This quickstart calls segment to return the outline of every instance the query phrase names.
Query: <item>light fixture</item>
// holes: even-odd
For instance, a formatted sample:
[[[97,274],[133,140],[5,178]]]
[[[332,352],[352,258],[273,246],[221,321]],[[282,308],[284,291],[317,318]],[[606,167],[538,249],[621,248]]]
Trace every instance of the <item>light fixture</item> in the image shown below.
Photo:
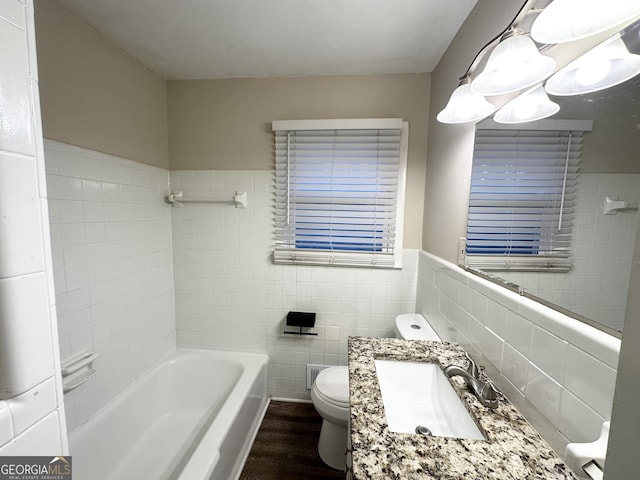
[[[560,108],[558,104],[550,100],[541,84],[530,89],[526,92],[507,103],[494,115],[494,120],[499,123],[507,124],[524,123],[542,119],[553,115],[558,112]]]
[[[496,110],[495,106],[486,100],[483,96],[473,93],[470,86],[468,77],[463,77],[459,85],[452,94],[447,105],[437,116],[437,120],[443,123],[457,124],[459,123],[476,122],[492,114]]]
[[[589,93],[615,86],[628,80],[640,73],[640,55],[630,53],[620,35],[616,34],[612,37],[592,50],[586,53],[556,73],[548,80],[545,88],[547,92],[553,95],[563,96]]]
[[[588,37],[615,28],[621,28],[626,24],[640,17],[640,0],[555,0],[538,15],[531,28],[531,36],[537,42],[543,44],[555,44],[568,42]]]
[[[437,116],[438,121],[445,123],[457,123],[476,122],[492,114],[496,108],[483,97],[507,94],[527,90],[524,94],[508,103],[496,115],[496,121],[504,123],[516,123],[532,121],[553,115],[560,108],[546,95],[572,95],[597,91],[619,84],[640,73],[640,0],[553,0],[542,12],[537,6],[540,0],[526,0],[509,25],[478,51],[446,106]],[[621,31],[610,39],[576,60],[576,53],[571,55],[573,46],[554,46],[550,44],[567,42],[609,31],[614,34],[614,28]],[[540,54],[551,46],[574,60],[550,78],[557,66],[554,58]],[[530,14],[538,15],[531,28],[531,38],[519,26],[530,23],[523,20]],[[475,71],[489,54],[484,71],[476,76]],[[540,85],[547,79],[546,90]],[[469,84],[470,78],[475,76],[473,82]]]
[[[533,41],[529,37],[525,36],[522,30],[515,28],[506,33],[500,42],[491,53],[484,70],[473,80],[471,87],[474,92],[483,95],[500,95],[514,92],[524,89],[541,82],[553,72],[556,66],[555,59],[541,54]]]

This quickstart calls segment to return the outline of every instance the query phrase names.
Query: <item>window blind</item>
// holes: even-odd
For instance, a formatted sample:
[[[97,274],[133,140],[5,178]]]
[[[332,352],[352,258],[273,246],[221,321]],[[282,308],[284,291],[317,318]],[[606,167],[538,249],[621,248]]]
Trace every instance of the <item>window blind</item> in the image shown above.
[[[574,217],[577,179],[583,131],[477,129],[472,172],[466,247],[466,265],[486,270],[542,271],[569,271],[571,267],[571,239]]]
[[[397,119],[359,121],[306,121],[274,122],[276,163],[275,222],[275,240],[274,261],[278,263],[292,263],[388,267],[400,267],[398,252],[399,208],[403,202],[404,188],[404,170],[406,162],[406,128],[403,136],[402,120]]]

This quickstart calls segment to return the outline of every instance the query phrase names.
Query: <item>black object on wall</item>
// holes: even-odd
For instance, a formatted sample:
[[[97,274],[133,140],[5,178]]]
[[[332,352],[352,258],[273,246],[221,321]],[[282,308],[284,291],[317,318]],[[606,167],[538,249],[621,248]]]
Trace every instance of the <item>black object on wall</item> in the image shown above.
[[[286,327],[298,327],[298,331],[289,331],[285,330],[283,334],[306,335],[318,336],[318,333],[312,332],[303,332],[303,328],[312,328],[315,326],[316,312],[303,312],[291,311],[287,313],[286,322]]]

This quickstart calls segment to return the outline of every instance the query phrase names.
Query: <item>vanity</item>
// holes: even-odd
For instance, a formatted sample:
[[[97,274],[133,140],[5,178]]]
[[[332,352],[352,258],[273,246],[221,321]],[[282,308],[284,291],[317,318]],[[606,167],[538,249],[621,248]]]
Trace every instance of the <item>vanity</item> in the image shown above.
[[[468,362],[464,351],[458,344],[394,339],[389,338],[351,337],[348,339],[351,439],[348,461],[352,480],[411,480],[496,479],[532,480],[575,479],[571,471],[512,404],[505,397],[499,396],[497,408],[484,407],[459,376],[450,377],[449,382],[485,439],[458,438],[426,434],[393,432],[389,428],[375,364],[376,359],[410,362],[424,362],[438,365],[442,369],[451,365],[466,366]]]

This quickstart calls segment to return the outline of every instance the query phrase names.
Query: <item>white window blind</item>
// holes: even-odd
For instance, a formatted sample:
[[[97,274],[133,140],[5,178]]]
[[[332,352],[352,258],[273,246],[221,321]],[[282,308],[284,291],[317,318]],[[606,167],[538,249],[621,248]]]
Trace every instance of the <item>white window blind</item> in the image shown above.
[[[290,121],[274,122],[276,163],[275,218],[276,222],[274,259],[275,263],[290,263],[387,267],[401,267],[400,254],[408,126],[399,119],[372,119],[368,120],[352,120]]]
[[[571,239],[574,216],[577,178],[583,131],[477,129],[476,134],[472,174],[466,246],[466,265],[486,270],[543,271],[568,271],[571,267]]]

